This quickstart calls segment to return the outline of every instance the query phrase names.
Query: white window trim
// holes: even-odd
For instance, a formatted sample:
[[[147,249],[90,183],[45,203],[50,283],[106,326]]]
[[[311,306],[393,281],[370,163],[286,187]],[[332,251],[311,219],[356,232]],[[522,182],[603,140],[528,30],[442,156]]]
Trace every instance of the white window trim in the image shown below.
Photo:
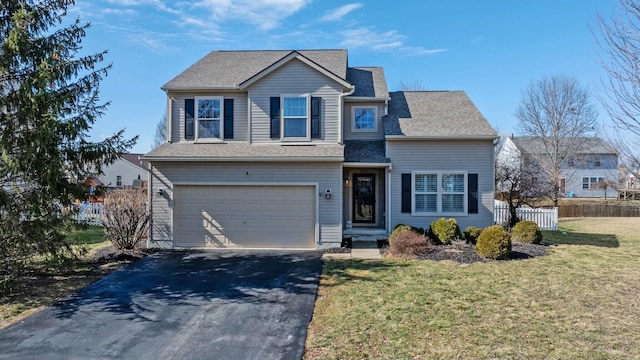
[[[351,128],[352,132],[376,132],[378,127],[377,128],[378,122],[377,107],[375,106],[355,106],[353,107],[352,108],[351,115],[352,119],[351,124]],[[372,129],[356,129],[356,119],[355,114],[356,110],[360,110],[358,109],[373,109],[374,111],[374,128]]]
[[[281,137],[281,141],[311,141],[311,94],[280,94],[280,119]],[[285,137],[285,129],[284,102],[285,98],[306,98],[306,114],[307,112],[306,121],[306,136],[302,137]]]
[[[468,171],[457,171],[453,170],[449,171],[439,171],[417,170],[412,172],[411,191],[412,201],[411,216],[468,216],[468,198],[469,194],[468,183]],[[464,175],[464,189],[465,187],[463,202],[463,212],[442,212],[442,195],[444,194],[442,191],[442,174]],[[416,202],[415,179],[416,175],[427,175],[430,174],[437,174],[437,212],[417,212],[415,208]]]
[[[603,183],[605,180],[606,179],[602,176],[594,176],[584,177],[583,175],[582,180],[582,190],[591,190],[595,184],[602,181]],[[588,188],[586,189],[584,188],[585,180],[586,178],[587,180]],[[591,182],[591,179],[594,178],[597,180],[595,182]]]
[[[194,136],[195,142],[220,142],[224,141],[224,97],[220,96],[200,96],[194,98]],[[199,138],[199,123],[200,119],[198,116],[198,100],[220,100],[220,138]],[[205,120],[213,120],[211,119],[202,119]]]

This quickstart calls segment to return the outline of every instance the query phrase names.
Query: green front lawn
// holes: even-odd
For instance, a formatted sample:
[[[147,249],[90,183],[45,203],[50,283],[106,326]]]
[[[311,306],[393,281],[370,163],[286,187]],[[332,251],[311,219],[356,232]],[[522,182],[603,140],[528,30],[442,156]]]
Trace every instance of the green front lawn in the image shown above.
[[[545,241],[553,244],[548,256],[524,260],[460,265],[450,262],[382,260],[378,261],[350,261],[330,260],[325,263],[314,314],[307,338],[305,359],[627,359],[636,357],[640,352],[640,221],[636,218],[591,218],[561,221],[561,231],[545,233]]]

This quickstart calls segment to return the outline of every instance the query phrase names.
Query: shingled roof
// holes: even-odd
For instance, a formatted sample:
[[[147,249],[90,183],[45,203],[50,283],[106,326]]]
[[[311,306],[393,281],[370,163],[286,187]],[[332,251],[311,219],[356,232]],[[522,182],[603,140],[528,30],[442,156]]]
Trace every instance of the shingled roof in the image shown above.
[[[253,160],[268,159],[276,161],[285,159],[290,160],[294,160],[298,158],[302,160],[316,158],[320,160],[328,159],[329,160],[342,161],[344,157],[344,146],[339,144],[303,145],[272,144],[256,145],[252,145],[245,142],[211,143],[202,143],[181,142],[177,143],[164,144],[148,153],[143,158],[151,161],[169,158],[175,158],[190,159],[195,161],[200,160],[226,160],[249,159]]]
[[[362,97],[387,98],[389,97],[389,93],[384,72],[382,67],[353,67],[347,69],[347,74],[346,72],[347,79],[351,84],[355,85],[355,92],[349,97]]]
[[[562,146],[566,146],[570,144],[570,148],[576,148],[580,154],[617,154],[617,152],[611,145],[601,138],[597,137],[580,137],[571,139],[566,138],[562,139]],[[512,137],[510,138],[514,145],[522,152],[535,155],[536,154],[542,154],[546,152],[543,139],[542,137],[534,137],[523,136],[519,137]]]
[[[342,79],[346,79],[347,63],[347,50],[254,50],[240,51],[213,51],[165,84],[162,88],[166,90],[175,90],[229,88],[234,88],[259,73],[266,68],[292,53],[296,52],[327,70]]]
[[[496,133],[487,121],[475,106],[464,91],[401,91],[391,93],[391,99],[389,105],[389,113],[384,122],[385,135],[415,137],[459,137],[463,138],[482,137],[497,137]]]

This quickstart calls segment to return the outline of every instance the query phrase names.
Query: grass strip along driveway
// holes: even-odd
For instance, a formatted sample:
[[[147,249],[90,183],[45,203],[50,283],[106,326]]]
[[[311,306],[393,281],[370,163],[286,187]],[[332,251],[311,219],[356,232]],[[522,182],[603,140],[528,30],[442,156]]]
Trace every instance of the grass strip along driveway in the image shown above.
[[[561,220],[561,231],[544,233],[546,242],[550,244],[549,255],[526,260],[489,262],[461,265],[451,262],[384,260],[380,261],[350,261],[330,260],[325,263],[314,314],[307,337],[305,359],[510,359],[635,359],[640,352],[640,222],[638,218],[585,218]]]

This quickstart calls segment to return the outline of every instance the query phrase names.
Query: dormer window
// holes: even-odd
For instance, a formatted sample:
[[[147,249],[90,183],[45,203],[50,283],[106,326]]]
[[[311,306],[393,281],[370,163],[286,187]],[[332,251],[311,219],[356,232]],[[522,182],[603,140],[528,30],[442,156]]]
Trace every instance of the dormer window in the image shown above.
[[[286,95],[282,97],[282,104],[283,140],[310,140],[310,119],[309,115],[310,111],[310,107],[309,95],[297,96]]]
[[[352,128],[353,131],[376,131],[376,107],[353,107]]]
[[[196,139],[213,139],[222,140],[223,138],[222,134],[224,133],[223,128],[222,114],[223,114],[223,97],[196,97],[196,110],[195,118],[197,126],[196,127]]]

